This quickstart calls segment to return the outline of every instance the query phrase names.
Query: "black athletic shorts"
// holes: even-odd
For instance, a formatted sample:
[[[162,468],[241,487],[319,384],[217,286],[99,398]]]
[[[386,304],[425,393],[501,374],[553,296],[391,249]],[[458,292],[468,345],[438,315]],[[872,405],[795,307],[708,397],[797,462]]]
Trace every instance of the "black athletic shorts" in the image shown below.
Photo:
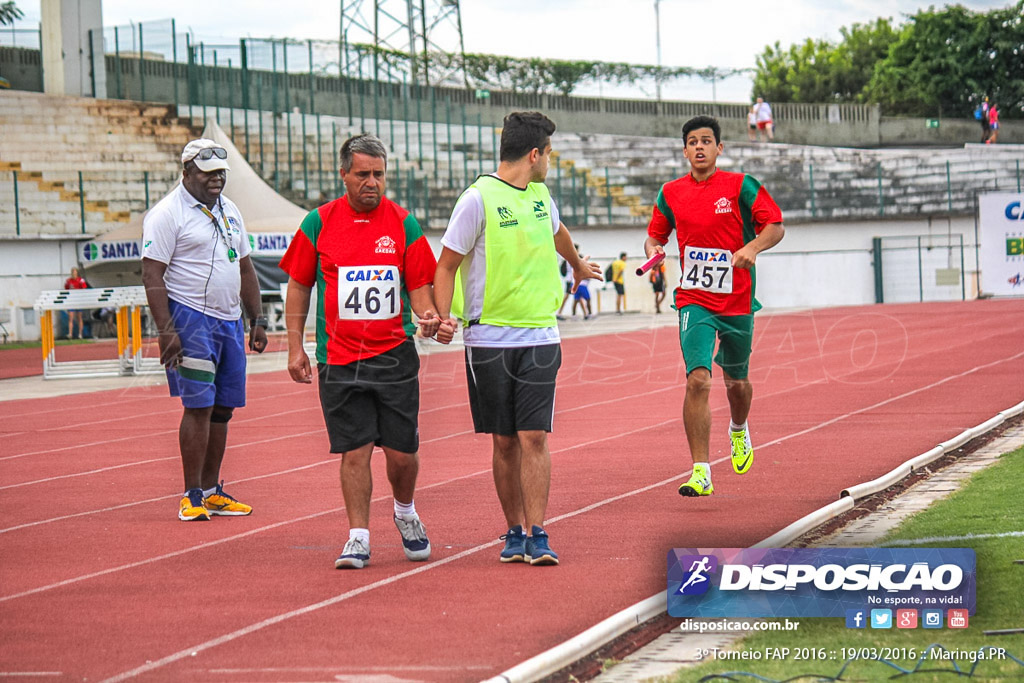
[[[465,351],[467,379],[471,411],[476,432],[511,436],[520,431],[552,431],[556,378],[561,362],[561,344],[546,344],[537,346],[508,348],[467,347]]]
[[[341,453],[354,450],[369,443],[407,453],[417,453],[419,443],[418,424],[419,396],[418,373],[420,365],[414,342],[409,338],[397,347],[377,356],[344,365],[318,365],[320,399],[332,453]]]

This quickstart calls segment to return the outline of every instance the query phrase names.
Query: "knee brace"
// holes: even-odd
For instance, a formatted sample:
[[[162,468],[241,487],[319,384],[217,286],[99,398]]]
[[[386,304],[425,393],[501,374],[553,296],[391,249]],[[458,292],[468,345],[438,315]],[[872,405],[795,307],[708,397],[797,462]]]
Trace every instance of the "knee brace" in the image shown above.
[[[232,418],[234,408],[230,407],[215,405],[211,414],[210,421],[212,423],[223,424],[229,422]]]

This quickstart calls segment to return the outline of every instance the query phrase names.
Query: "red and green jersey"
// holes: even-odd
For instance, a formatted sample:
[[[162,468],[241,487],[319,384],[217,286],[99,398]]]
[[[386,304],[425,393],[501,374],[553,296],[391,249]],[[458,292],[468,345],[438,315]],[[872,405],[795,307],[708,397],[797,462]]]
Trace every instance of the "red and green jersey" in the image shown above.
[[[386,198],[371,212],[357,213],[343,196],[310,212],[305,218],[279,265],[292,278],[304,286],[317,286],[317,359],[319,363],[342,365],[379,355],[396,347],[415,333],[408,292],[432,283],[437,261],[417,221],[409,212]]]
[[[761,308],[754,298],[756,279],[755,269],[731,268],[731,255],[755,238],[767,224],[783,222],[781,210],[757,180],[747,175],[716,170],[707,180],[698,183],[690,174],[665,184],[660,190],[648,229],[648,235],[664,245],[674,230],[678,241],[682,271],[680,285],[675,291],[676,307],[695,304],[721,315],[744,315]]]

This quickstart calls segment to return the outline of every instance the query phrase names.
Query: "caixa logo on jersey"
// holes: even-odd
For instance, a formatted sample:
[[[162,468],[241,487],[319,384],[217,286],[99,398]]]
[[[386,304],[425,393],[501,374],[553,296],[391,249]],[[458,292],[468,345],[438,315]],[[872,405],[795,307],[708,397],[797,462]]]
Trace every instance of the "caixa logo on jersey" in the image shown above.
[[[974,615],[976,587],[975,555],[972,549],[861,548],[713,549],[677,549],[668,552],[668,613],[675,617],[842,617],[846,609],[869,608],[961,608]]]
[[[355,268],[345,271],[344,276],[347,281],[354,282],[395,281],[395,268],[382,268],[372,267],[370,268]]]

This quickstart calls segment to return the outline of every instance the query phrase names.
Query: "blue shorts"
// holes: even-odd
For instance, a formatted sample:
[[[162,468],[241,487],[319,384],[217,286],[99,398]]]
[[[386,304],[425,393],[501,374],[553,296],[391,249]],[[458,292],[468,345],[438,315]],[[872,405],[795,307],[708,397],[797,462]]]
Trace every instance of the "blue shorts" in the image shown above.
[[[184,408],[204,408],[216,405],[227,407],[241,407],[245,405],[246,363],[243,323],[241,319],[228,321],[209,316],[170,299],[169,305],[172,321],[181,341],[184,359],[178,367],[166,371],[171,396],[180,396]]]
[[[574,300],[582,300],[591,301],[591,296],[588,287],[580,285],[574,295]]]

